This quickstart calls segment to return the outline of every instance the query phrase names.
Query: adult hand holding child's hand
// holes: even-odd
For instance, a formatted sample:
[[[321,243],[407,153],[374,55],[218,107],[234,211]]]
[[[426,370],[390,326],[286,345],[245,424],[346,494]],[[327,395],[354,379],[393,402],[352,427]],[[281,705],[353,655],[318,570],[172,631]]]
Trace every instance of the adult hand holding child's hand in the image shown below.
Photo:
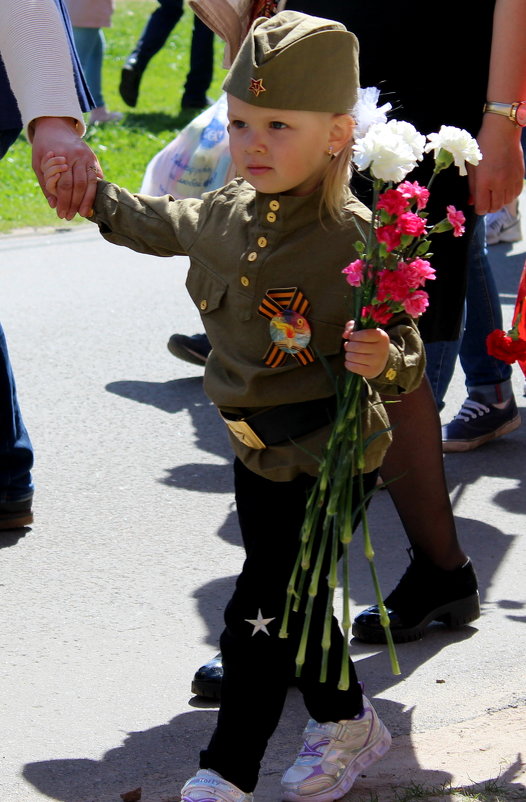
[[[82,139],[76,130],[73,120],[59,117],[40,117],[33,122],[33,149],[32,164],[43,192],[52,208],[56,208],[58,217],[70,220],[78,213],[82,216],[87,217],[94,203],[98,179],[103,177],[102,170],[95,154]],[[53,183],[54,192],[47,190],[42,166],[50,152],[64,156],[65,168]]]

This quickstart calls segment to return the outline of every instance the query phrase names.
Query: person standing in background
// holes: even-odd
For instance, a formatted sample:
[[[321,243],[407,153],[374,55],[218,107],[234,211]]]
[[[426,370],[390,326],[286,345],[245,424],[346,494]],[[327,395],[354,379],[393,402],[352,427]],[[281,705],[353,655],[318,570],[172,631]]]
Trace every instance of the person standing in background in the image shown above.
[[[166,43],[172,31],[179,21],[183,13],[183,0],[158,0],[159,5],[150,16],[133,50],[122,69],[119,90],[121,97],[128,106],[135,107],[137,104],[142,77],[151,59]],[[213,72],[213,49],[214,33],[195,15],[191,42],[190,67],[187,75],[181,103],[181,110],[201,110],[210,104],[206,94],[212,80]]]

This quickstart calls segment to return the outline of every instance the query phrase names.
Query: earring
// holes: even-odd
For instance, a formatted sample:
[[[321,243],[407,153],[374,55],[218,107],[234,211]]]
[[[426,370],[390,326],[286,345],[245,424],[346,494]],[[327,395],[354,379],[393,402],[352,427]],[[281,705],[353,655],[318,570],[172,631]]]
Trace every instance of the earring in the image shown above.
[[[332,159],[335,157],[334,151],[334,147],[333,145],[329,145],[326,152],[328,156]]]

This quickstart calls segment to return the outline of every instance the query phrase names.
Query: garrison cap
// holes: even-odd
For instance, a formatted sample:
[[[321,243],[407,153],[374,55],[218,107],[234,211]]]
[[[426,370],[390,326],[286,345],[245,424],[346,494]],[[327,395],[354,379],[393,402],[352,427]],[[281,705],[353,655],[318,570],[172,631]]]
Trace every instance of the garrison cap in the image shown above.
[[[223,85],[226,92],[251,105],[268,108],[339,113],[349,112],[356,102],[359,83],[358,42],[354,34],[337,22],[292,11],[283,11],[270,18],[259,18],[255,20],[242,44]]]

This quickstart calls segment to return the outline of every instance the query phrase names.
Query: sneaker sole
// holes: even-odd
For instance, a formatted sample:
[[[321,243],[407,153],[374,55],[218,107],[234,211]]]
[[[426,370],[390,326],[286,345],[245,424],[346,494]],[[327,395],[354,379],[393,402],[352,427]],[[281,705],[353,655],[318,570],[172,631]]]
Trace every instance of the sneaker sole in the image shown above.
[[[478,590],[475,594],[455,602],[451,602],[435,609],[419,623],[413,627],[391,630],[394,643],[404,643],[418,640],[424,637],[427,627],[434,621],[441,622],[451,629],[459,628],[472,622],[480,617],[480,600]],[[352,628],[352,635],[363,642],[374,643],[386,643],[386,639],[382,628],[365,627],[354,622]]]
[[[322,793],[308,794],[303,795],[288,791],[282,791],[282,799],[288,802],[331,802],[342,797],[350,790],[359,774],[387,753],[391,745],[391,735],[381,720],[378,737],[374,744],[366,747],[352,762],[336,784]]]
[[[517,429],[521,424],[521,417],[518,413],[514,418],[493,431],[479,437],[468,440],[443,440],[442,447],[444,453],[463,452],[473,450],[477,448],[485,443],[504,435]]]

